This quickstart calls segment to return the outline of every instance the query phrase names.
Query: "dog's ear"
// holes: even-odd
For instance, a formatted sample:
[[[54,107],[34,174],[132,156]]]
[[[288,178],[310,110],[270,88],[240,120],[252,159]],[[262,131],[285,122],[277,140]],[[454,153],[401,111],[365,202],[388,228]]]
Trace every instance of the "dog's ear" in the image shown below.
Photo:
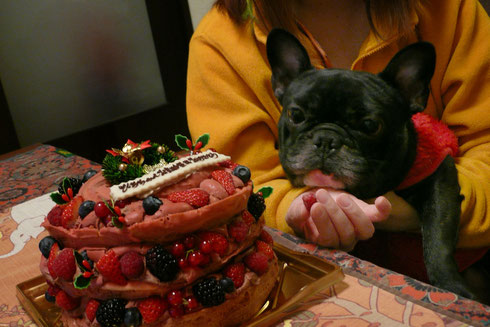
[[[391,60],[385,69],[378,75],[382,78],[399,89],[404,97],[409,101],[410,105],[411,114],[423,111],[426,105],[428,96],[430,91],[430,81],[434,73],[436,56],[434,47],[431,43],[425,42],[419,42],[408,46],[398,52]]]
[[[282,96],[286,88],[293,79],[303,72],[312,68],[307,52],[296,37],[284,30],[275,28],[269,33],[266,44],[268,61],[271,67],[272,73],[271,81],[275,96],[281,101]]]

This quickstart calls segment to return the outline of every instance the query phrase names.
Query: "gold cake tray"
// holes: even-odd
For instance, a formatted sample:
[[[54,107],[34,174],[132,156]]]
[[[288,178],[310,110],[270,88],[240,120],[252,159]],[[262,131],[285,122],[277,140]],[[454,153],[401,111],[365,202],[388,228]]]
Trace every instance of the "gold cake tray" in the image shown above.
[[[280,273],[277,282],[268,299],[261,309],[250,322],[246,323],[245,326],[253,327],[262,326],[269,326],[274,323],[282,320],[295,311],[301,308],[308,297],[325,290],[343,279],[344,275],[340,267],[336,265],[306,253],[293,251],[275,242],[274,250],[279,260]],[[53,303],[46,301],[44,295],[48,287],[44,277],[41,275],[17,285],[17,297],[24,308],[38,326],[47,327],[61,327],[60,314],[60,309]]]

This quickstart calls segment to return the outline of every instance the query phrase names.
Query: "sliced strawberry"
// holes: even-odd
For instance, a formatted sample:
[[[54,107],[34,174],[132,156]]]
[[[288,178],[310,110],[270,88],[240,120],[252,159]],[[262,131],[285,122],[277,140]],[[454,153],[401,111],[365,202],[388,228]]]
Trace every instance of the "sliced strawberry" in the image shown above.
[[[229,168],[233,170],[237,165],[238,167],[238,164],[230,160],[226,160],[224,161],[219,163],[218,165],[222,167]]]
[[[97,300],[93,299],[90,299],[87,304],[85,309],[85,313],[87,318],[92,323],[96,315],[96,312],[100,304]]]
[[[225,276],[231,278],[233,281],[235,288],[239,288],[244,283],[245,267],[244,263],[240,262],[238,263],[234,263],[229,265],[225,268],[223,272]]]
[[[118,258],[114,251],[111,248],[104,256],[100,258],[96,265],[96,267],[100,274],[106,279],[119,285],[126,285],[127,281],[122,273],[120,263]]]
[[[196,188],[194,189],[189,189],[184,191],[174,192],[169,195],[167,199],[175,203],[182,202],[187,203],[195,208],[203,207],[209,203],[209,194],[201,189]]]
[[[49,255],[47,264],[48,270],[52,278],[56,280],[57,276],[54,269],[53,268],[53,264],[59,252],[59,247],[58,243],[54,242],[52,246]]]
[[[257,240],[255,244],[256,246],[257,251],[266,255],[269,260],[273,259],[274,257],[274,252],[271,246],[267,243],[263,241],[259,240]]]
[[[142,316],[145,323],[149,324],[158,320],[168,308],[168,303],[164,299],[160,297],[153,296],[139,301],[137,306]]]
[[[55,275],[67,281],[72,281],[74,275],[76,271],[76,263],[75,261],[74,250],[70,248],[65,248],[59,252],[59,253],[53,261],[52,265],[52,269]]]
[[[84,201],[82,196],[76,196],[76,197],[72,199],[64,209],[62,214],[61,225],[65,228],[72,228],[78,216],[79,207],[83,202]]]
[[[211,173],[212,178],[218,182],[225,188],[226,192],[230,195],[235,193],[235,187],[232,176],[230,173],[224,170],[216,170]]]

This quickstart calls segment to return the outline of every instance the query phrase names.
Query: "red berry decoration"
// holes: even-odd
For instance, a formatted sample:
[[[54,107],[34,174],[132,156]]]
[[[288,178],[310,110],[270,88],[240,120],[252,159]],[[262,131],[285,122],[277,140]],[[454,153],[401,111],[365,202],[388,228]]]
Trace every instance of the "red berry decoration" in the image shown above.
[[[47,219],[51,225],[56,226],[61,226],[62,216],[62,215],[65,205],[57,205],[51,209],[47,216]]]
[[[235,287],[236,289],[243,285],[244,281],[245,270],[245,266],[244,263],[240,262],[238,263],[234,263],[226,267],[223,272],[225,276],[232,279]]]
[[[174,243],[173,243],[170,249],[170,253],[175,257],[177,258],[181,258],[185,256],[186,248],[183,242],[176,242]]]
[[[111,248],[104,256],[100,258],[96,265],[96,267],[100,274],[106,279],[119,285],[126,285],[127,281],[122,273],[120,263],[118,258],[114,251]]]
[[[255,219],[248,210],[244,210],[242,213],[242,220],[249,226],[253,225],[256,221]]]
[[[54,260],[52,264],[52,269],[55,275],[67,281],[71,282],[76,271],[76,264],[74,254],[74,250],[70,248],[66,248],[61,250]]]
[[[259,239],[267,243],[272,245],[273,243],[273,239],[271,235],[266,231],[263,228],[260,234]]]
[[[167,300],[170,305],[171,306],[175,307],[181,305],[183,300],[182,292],[179,290],[173,290],[175,291],[170,291],[167,295]]]
[[[249,227],[245,222],[241,221],[235,221],[235,222],[229,225],[228,228],[228,232],[231,237],[235,239],[235,241],[239,243],[243,241],[244,241],[247,236],[249,231]]]
[[[135,279],[139,277],[144,271],[144,261],[143,257],[138,252],[134,251],[128,251],[121,256],[119,260],[120,261],[121,271],[124,276],[129,279]]]
[[[303,195],[302,198],[304,204],[307,211],[309,212],[313,204],[317,202],[317,200],[315,194],[312,192],[311,192]]]
[[[266,255],[269,260],[273,259],[274,257],[274,252],[270,244],[260,240],[257,240],[255,244],[256,246],[257,251]]]
[[[87,304],[85,310],[85,314],[87,318],[92,323],[96,315],[96,312],[100,304],[97,300],[93,299],[90,299]]]
[[[211,173],[212,178],[218,182],[225,188],[226,192],[230,195],[235,193],[235,188],[232,176],[230,173],[224,170],[216,170]]]
[[[169,310],[169,315],[174,318],[176,318],[180,317],[184,314],[184,310],[183,305],[179,305],[181,306],[174,307],[170,307]]]
[[[244,258],[244,261],[248,268],[254,272],[258,275],[262,275],[263,274],[267,271],[268,267],[268,259],[266,255],[260,252],[253,252],[249,254]]]
[[[195,208],[199,208],[209,204],[209,194],[203,190],[198,188],[193,188],[195,189],[190,189],[169,194],[168,199],[169,200],[174,203],[183,202],[187,203]]]
[[[194,248],[195,244],[196,244],[196,240],[194,236],[193,235],[189,235],[185,237],[184,241],[184,245],[187,250]]]
[[[211,253],[213,250],[213,249],[212,245],[210,241],[202,240],[199,245],[199,249],[202,253],[207,254]]]
[[[65,291],[61,290],[56,296],[56,303],[59,307],[68,311],[74,310],[78,307],[80,303],[80,299],[78,298],[74,298],[68,295]]]
[[[185,308],[186,312],[190,312],[197,308],[198,307],[198,303],[197,299],[193,296],[190,296],[185,299]]]
[[[61,221],[61,225],[65,228],[69,228],[73,227],[76,220],[78,218],[79,214],[78,215],[79,208],[83,202],[83,197],[79,196],[77,196],[71,200],[65,207],[62,214]]]
[[[187,268],[189,265],[188,260],[185,258],[179,258],[178,260],[178,264],[181,269]]]
[[[203,254],[199,251],[194,251],[190,253],[188,257],[188,261],[191,267],[196,267],[200,265],[203,259]]]
[[[153,296],[139,301],[137,306],[143,318],[144,322],[149,324],[154,322],[159,319],[168,308],[168,303],[164,299],[159,297]]]
[[[111,213],[110,209],[106,206],[108,205],[102,201],[95,203],[94,211],[97,217],[102,218],[104,218],[110,215]]]
[[[59,252],[59,247],[58,243],[54,242],[52,246],[50,252],[48,259],[47,267],[50,274],[53,279],[56,279],[57,277],[55,270],[53,268],[54,262]]]

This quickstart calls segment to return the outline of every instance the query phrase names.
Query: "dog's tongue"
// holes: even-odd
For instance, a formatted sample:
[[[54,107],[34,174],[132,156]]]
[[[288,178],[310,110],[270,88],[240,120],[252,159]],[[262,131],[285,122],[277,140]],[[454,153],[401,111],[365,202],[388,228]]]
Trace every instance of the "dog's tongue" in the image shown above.
[[[338,180],[331,174],[327,175],[323,173],[318,169],[315,170],[311,171],[305,176],[303,181],[305,185],[310,186],[324,187],[328,187],[336,189],[345,189],[345,184]]]

